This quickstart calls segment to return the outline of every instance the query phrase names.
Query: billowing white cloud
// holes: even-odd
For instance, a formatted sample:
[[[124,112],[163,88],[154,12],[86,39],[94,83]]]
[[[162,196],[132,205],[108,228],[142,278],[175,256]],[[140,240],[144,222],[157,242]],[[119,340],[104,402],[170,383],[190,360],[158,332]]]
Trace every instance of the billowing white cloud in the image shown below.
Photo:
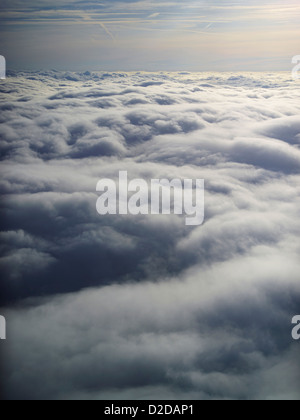
[[[9,328],[3,367],[4,396],[11,399],[116,398],[276,399],[297,398],[300,384],[298,343],[291,340],[291,319],[300,309],[299,267],[300,233],[299,211],[300,159],[299,86],[283,74],[226,74],[62,73],[54,72],[13,74],[1,87],[1,180],[1,313],[6,316]],[[100,178],[117,178],[120,170],[127,170],[130,178],[205,178],[206,192],[206,218],[203,226],[187,228],[181,216],[98,216],[96,209],[96,184]]]

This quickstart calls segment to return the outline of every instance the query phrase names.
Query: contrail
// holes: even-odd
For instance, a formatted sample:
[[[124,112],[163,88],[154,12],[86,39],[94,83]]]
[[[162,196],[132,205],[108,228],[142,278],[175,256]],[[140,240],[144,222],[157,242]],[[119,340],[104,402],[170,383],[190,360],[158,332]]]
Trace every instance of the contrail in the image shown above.
[[[155,13],[153,14],[149,16],[148,15],[148,19],[154,18],[159,16],[161,14],[159,13]]]
[[[99,22],[101,26],[108,36],[114,41],[115,39],[113,35],[108,29],[103,22]]]

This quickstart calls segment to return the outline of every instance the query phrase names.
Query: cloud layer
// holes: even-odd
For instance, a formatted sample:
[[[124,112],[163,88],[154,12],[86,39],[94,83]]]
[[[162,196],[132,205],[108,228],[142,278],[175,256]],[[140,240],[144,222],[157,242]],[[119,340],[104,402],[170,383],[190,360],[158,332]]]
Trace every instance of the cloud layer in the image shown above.
[[[11,399],[116,398],[274,399],[299,397],[299,343],[291,341],[291,319],[300,310],[299,267],[299,185],[300,159],[299,86],[283,74],[212,74],[171,73],[149,74],[39,72],[13,74],[1,87],[0,113],[1,193],[1,303],[9,325],[3,360],[4,396]],[[203,227],[186,227],[181,216],[99,216],[96,211],[96,184],[101,177],[117,179],[119,170],[127,170],[130,178],[204,178],[206,183],[206,219]]]
[[[1,16],[0,35],[0,51],[7,59],[9,67],[15,69],[38,69],[43,68],[72,69],[80,71],[86,68],[97,70],[149,70],[153,71],[182,69],[193,71],[239,71],[290,70],[291,58],[298,53],[299,25],[300,8],[298,0],[261,0],[235,1],[187,0],[183,3],[179,0],[104,0],[100,1],[90,0],[38,1],[2,0],[0,6]]]

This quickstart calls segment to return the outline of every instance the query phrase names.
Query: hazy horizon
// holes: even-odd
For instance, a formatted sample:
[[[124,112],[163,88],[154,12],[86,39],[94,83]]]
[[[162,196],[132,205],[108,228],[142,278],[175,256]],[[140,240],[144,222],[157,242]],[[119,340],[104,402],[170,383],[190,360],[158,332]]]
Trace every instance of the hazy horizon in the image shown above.
[[[77,70],[69,68],[58,69],[52,68],[37,68],[28,70],[23,68],[16,69],[10,68],[7,69],[8,75],[11,73],[36,73],[45,72],[49,73],[53,72],[62,73],[73,73],[77,74],[92,73],[98,74],[96,73],[134,74],[158,74],[162,73],[171,74],[181,74],[185,75],[192,74],[197,74],[201,75],[206,74],[265,74],[282,74],[291,75],[291,69],[292,65],[290,64],[289,70],[277,70],[275,71],[271,70],[267,70],[237,71],[228,71],[192,71],[179,69],[177,70],[158,70],[154,71],[142,70],[132,70],[128,71],[120,69],[121,70],[112,70],[90,69]]]

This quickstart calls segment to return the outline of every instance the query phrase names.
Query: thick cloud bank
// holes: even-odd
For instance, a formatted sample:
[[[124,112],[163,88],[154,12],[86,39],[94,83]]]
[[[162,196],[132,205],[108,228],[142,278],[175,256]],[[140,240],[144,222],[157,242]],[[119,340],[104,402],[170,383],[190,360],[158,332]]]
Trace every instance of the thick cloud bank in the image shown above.
[[[299,258],[300,246],[300,125],[299,84],[283,74],[178,74],[62,73],[54,72],[13,74],[0,85],[1,223],[1,312],[7,319],[7,341],[1,343],[3,397],[10,399],[118,398],[131,399],[189,398],[200,399],[298,399],[300,390],[299,343],[291,339],[291,318],[300,312]],[[198,227],[186,227],[183,216],[99,216],[96,210],[96,184],[100,178],[117,179],[120,170],[128,171],[130,179],[179,178],[206,179],[205,223]]]

